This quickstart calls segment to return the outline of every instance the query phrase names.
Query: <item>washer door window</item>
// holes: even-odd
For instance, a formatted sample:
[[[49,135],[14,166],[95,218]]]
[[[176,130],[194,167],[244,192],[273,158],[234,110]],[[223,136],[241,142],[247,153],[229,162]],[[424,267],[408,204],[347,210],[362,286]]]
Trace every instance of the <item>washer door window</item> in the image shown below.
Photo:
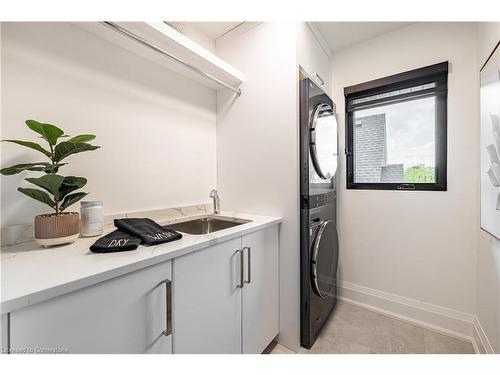
[[[311,262],[311,268],[312,286],[314,291],[319,297],[324,298],[330,297],[336,295],[336,274],[338,262],[338,240],[337,233],[334,222],[329,220],[321,224],[317,232],[313,245],[313,252]]]
[[[310,151],[312,162],[317,173],[323,180],[329,180],[334,176],[337,169],[337,156],[338,152],[337,143],[337,122],[332,108],[329,104],[321,103],[314,109],[310,125]]]

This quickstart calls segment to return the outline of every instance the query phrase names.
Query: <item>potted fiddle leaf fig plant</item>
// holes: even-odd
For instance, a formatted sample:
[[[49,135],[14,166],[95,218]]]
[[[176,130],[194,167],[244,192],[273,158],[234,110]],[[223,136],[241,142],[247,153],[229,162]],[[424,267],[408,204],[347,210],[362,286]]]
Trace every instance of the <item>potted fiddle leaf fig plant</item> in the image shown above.
[[[49,159],[47,161],[13,165],[0,170],[1,175],[12,175],[27,171],[43,172],[43,176],[26,178],[25,180],[39,188],[18,187],[18,191],[50,207],[53,212],[36,216],[34,219],[35,239],[41,246],[50,246],[73,242],[80,234],[80,217],[78,212],[66,212],[68,208],[88,194],[78,190],[84,187],[88,181],[83,177],[65,176],[58,174],[60,168],[68,163],[61,162],[71,155],[82,152],[95,150],[100,147],[88,143],[95,139],[95,135],[87,134],[78,135],[71,138],[55,125],[42,123],[32,120],[26,120],[26,125],[33,131],[39,134],[42,139],[47,142],[47,148],[35,142],[16,140],[2,140],[8,142],[33,149],[41,153]]]

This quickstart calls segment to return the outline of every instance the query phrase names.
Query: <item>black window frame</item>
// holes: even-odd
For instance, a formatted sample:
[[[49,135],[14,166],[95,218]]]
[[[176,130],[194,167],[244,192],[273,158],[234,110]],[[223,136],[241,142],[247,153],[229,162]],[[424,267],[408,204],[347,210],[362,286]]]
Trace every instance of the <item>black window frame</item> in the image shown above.
[[[345,153],[346,157],[346,189],[389,190],[443,191],[447,191],[447,111],[448,61],[444,62],[405,72],[344,88],[345,103],[346,143]],[[361,109],[393,103],[409,101],[419,98],[431,97],[436,96],[435,173],[435,183],[362,183],[354,181],[354,155],[353,151],[354,143],[354,111]],[[401,94],[360,103],[352,103],[355,100],[406,88],[428,84],[435,83],[435,87],[405,94]]]

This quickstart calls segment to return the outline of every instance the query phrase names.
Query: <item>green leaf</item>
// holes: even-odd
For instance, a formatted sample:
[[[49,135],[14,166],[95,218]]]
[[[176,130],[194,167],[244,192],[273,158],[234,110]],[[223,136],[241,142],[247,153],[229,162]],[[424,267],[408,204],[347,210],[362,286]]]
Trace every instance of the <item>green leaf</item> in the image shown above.
[[[63,136],[64,132],[59,128],[51,124],[46,124],[33,120],[24,121],[28,127],[39,134],[52,145],[56,144],[59,137]]]
[[[54,202],[49,196],[46,192],[37,189],[27,188],[18,188],[17,190],[22,193],[36,200],[49,206],[50,206],[53,210],[55,206]]]
[[[50,152],[42,147],[42,146],[36,143],[32,142],[17,140],[3,140],[3,142],[9,142],[21,145],[38,151],[44,154],[48,157],[50,158],[52,156]]]
[[[95,139],[96,137],[95,135],[89,134],[81,134],[83,135],[78,135],[68,140],[67,142],[71,142],[75,143],[84,142],[84,143],[89,142]]]
[[[44,165],[49,165],[49,163],[45,163],[41,162],[42,163],[33,163],[19,164],[1,169],[0,172],[3,175],[14,175],[26,170],[39,170],[39,168],[43,168]]]
[[[88,151],[91,151],[99,148],[99,146],[94,146],[87,143],[81,142],[69,142],[65,141],[60,143],[55,147],[54,156],[54,161],[57,162],[72,154]]]
[[[56,164],[53,165],[49,163],[43,162],[36,163],[32,163],[20,164],[9,167],[4,168],[0,170],[0,173],[4,175],[14,175],[26,170],[31,171],[42,171],[48,173],[57,173],[58,168],[61,166],[66,165],[66,163]]]
[[[73,191],[81,188],[86,185],[87,181],[86,179],[82,177],[68,176],[66,177],[65,177],[62,184],[59,189],[59,199],[63,198],[68,194]]]
[[[58,164],[50,164],[45,167],[42,169],[40,169],[46,173],[57,173],[60,167],[67,164],[68,163],[60,163]]]
[[[62,176],[54,174],[48,174],[41,177],[35,178],[26,178],[25,180],[31,183],[43,188],[53,195],[55,200],[59,200],[59,190],[65,178]]]
[[[79,192],[77,193],[71,194],[66,196],[63,202],[60,207],[60,211],[62,212],[63,211],[67,208],[73,204],[77,202],[88,194],[89,193]]]

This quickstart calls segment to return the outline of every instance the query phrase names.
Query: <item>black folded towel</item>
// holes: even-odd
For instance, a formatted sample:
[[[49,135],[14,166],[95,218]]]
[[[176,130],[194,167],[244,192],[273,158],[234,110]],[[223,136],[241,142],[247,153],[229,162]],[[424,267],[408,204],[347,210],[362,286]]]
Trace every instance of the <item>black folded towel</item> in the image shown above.
[[[176,240],[182,238],[182,235],[174,230],[166,227],[163,227],[154,221],[148,218],[127,218],[123,219],[115,219],[114,224],[118,229],[131,235],[139,238],[142,240],[141,244],[146,245],[155,245]]]
[[[90,248],[91,251],[95,253],[105,253],[134,250],[140,245],[141,241],[140,239],[119,230],[115,230],[97,240]]]

